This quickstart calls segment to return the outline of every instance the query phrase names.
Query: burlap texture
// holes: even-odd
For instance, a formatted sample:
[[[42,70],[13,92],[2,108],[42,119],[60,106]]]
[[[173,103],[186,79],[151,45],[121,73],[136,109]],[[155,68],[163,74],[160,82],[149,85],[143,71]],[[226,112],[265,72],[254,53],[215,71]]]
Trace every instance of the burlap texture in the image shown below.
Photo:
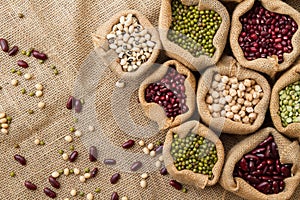
[[[217,135],[212,131],[208,128],[197,121],[189,121],[177,127],[170,129],[167,134],[164,145],[163,153],[165,166],[172,177],[179,182],[194,186],[199,189],[203,189],[207,186],[211,186],[217,183],[221,174],[224,161],[224,148],[222,143]],[[200,173],[195,173],[189,170],[178,171],[174,165],[174,161],[172,156],[170,152],[171,152],[173,137],[174,133],[178,134],[179,138],[184,138],[190,133],[197,134],[213,142],[216,146],[218,160],[214,166],[212,170],[214,177],[210,180],[207,175],[199,174]]]
[[[298,29],[295,33],[292,38],[292,42],[293,50],[291,53],[283,53],[284,62],[278,65],[278,60],[277,56],[275,56],[264,58],[260,58],[250,61],[247,60],[244,56],[243,50],[241,48],[238,42],[239,36],[242,30],[242,25],[240,22],[240,18],[253,7],[255,0],[245,0],[237,5],[233,13],[232,18],[232,24],[230,32],[230,43],[232,51],[235,57],[240,64],[245,67],[251,69],[261,72],[265,73],[274,78],[276,73],[284,70],[290,67],[300,54],[300,50],[299,46],[300,42],[300,30]],[[287,4],[279,0],[271,0],[273,1],[265,0],[260,0],[261,4],[268,10],[274,12],[288,15],[293,18],[298,25],[300,24],[300,13],[296,10]]]
[[[245,0],[221,0],[222,2],[229,3],[239,3]]]
[[[152,120],[157,122],[160,129],[166,129],[178,126],[189,119],[193,114],[195,110],[195,105],[196,81],[194,76],[189,69],[188,69],[179,62],[174,60],[170,60],[161,65],[158,70],[157,70],[143,81],[140,87],[139,92],[139,98],[141,105],[144,110],[146,115]],[[172,67],[173,65],[179,74],[186,76],[185,82],[184,82],[186,98],[186,104],[189,110],[187,112],[177,116],[174,119],[173,117],[169,118],[166,116],[165,112],[161,106],[155,103],[150,103],[146,102],[145,97],[145,91],[149,84],[157,82],[163,78],[167,72],[169,67]]]
[[[153,72],[156,68],[153,65],[158,57],[161,50],[161,44],[158,32],[148,19],[142,14],[136,10],[123,10],[116,14],[103,24],[97,28],[96,34],[93,34],[93,42],[96,49],[100,57],[102,57],[106,65],[110,67],[110,69],[124,79],[133,79],[147,76],[144,74]],[[150,33],[152,42],[153,40],[156,44],[151,55],[149,59],[139,67],[137,71],[131,72],[124,72],[120,64],[117,52],[116,54],[113,50],[109,48],[108,40],[106,39],[106,35],[112,31],[113,26],[119,23],[121,16],[127,16],[128,14],[132,14],[137,18],[139,23]]]
[[[230,20],[228,12],[224,6],[220,2],[216,0],[184,0],[181,2],[185,5],[198,5],[199,10],[214,10],[222,17],[222,22],[213,40],[213,44],[216,48],[216,50],[213,57],[211,58],[207,56],[193,57],[190,53],[186,51],[176,44],[168,40],[167,35],[172,21],[171,4],[171,0],[163,0],[161,6],[159,21],[159,32],[163,47],[166,52],[166,55],[181,62],[190,69],[195,71],[199,71],[207,67],[217,63],[221,56],[225,47],[226,43],[225,37],[227,38],[230,25]]]
[[[131,137],[119,128],[127,128],[128,122],[122,122],[118,119],[114,119],[110,106],[115,83],[120,78],[108,69],[100,76],[98,72],[105,68],[95,53],[88,57],[93,48],[91,33],[95,33],[98,27],[107,21],[114,15],[120,11],[134,9],[143,13],[156,28],[160,9],[160,0],[137,0],[115,1],[108,0],[98,1],[93,0],[79,1],[48,1],[42,0],[20,1],[0,1],[1,37],[6,38],[11,45],[17,44],[21,49],[28,49],[34,47],[47,53],[50,59],[44,65],[40,65],[35,59],[25,57],[20,54],[12,58],[0,51],[1,75],[1,86],[2,86],[0,102],[1,110],[5,110],[13,119],[8,135],[0,134],[0,165],[1,169],[0,174],[1,186],[0,199],[29,200],[40,200],[48,199],[42,191],[43,187],[50,186],[47,179],[52,171],[62,169],[66,167],[72,168],[76,167],[80,169],[98,167],[100,170],[97,178],[89,180],[83,184],[79,182],[79,177],[72,175],[58,179],[61,183],[61,189],[56,190],[59,200],[68,197],[72,199],[84,199],[84,197],[70,197],[70,190],[75,189],[86,192],[92,192],[98,186],[102,191],[98,194],[94,194],[96,200],[109,200],[113,191],[117,191],[121,197],[127,195],[129,199],[148,200],[168,200],[213,199],[240,200],[243,199],[230,192],[225,191],[219,184],[200,190],[187,185],[188,193],[183,193],[176,190],[169,185],[170,176],[161,176],[158,171],[142,170],[149,172],[148,185],[145,190],[140,187],[140,174],[134,174],[120,170],[116,167],[108,167],[102,164],[102,159],[111,155],[118,160],[123,155],[117,150],[123,142],[132,138],[136,140],[143,138],[146,143],[165,140],[165,132],[158,132],[156,124],[147,119],[137,101],[138,95],[137,90],[132,96],[129,111],[134,122],[138,124],[152,126],[155,134],[151,137]],[[73,123],[74,113],[65,109],[66,100],[70,94],[86,98],[96,89],[96,99],[93,103],[87,102],[84,107],[83,115],[88,108],[96,105],[96,112],[89,112],[89,118],[80,119],[78,124]],[[70,154],[70,144],[66,144],[64,137],[70,134],[68,129],[73,126],[79,129],[83,126],[83,139],[76,139],[72,144],[80,154],[78,160],[74,163],[64,162],[58,152],[61,148]],[[23,59],[29,62],[30,67],[22,72],[28,71],[34,75],[34,81],[26,81],[16,75],[11,75],[9,71],[12,67],[17,68],[15,63],[19,59]],[[33,90],[34,86],[38,81],[46,87],[42,99],[30,98],[26,95],[21,95],[20,90],[23,86],[29,91]],[[88,144],[99,144],[104,138],[107,143],[99,148],[101,159],[96,163],[88,163]],[[222,134],[221,138],[226,152],[239,141],[245,138],[244,136]],[[86,125],[94,124],[100,122],[104,134],[99,134],[92,137],[86,129]],[[26,167],[21,166],[13,160],[13,155],[17,153],[24,155],[27,159],[28,163]],[[79,93],[75,92],[75,81],[78,75],[86,72],[80,83],[86,87]],[[23,186],[24,180],[30,180],[38,185],[38,191],[29,191]],[[122,175],[119,183],[115,185],[110,184],[109,179],[116,171]],[[60,76],[54,76],[51,70],[46,67],[51,64],[55,64],[60,72]],[[19,79],[21,85],[14,89],[8,84],[13,77]],[[42,111],[36,109],[36,104],[41,100],[45,101],[47,107]],[[37,146],[32,143],[37,138],[44,140],[46,146]],[[300,186],[290,199],[298,200],[300,193]],[[87,78],[99,81],[95,84],[83,81]],[[141,153],[141,149],[135,146],[130,152]],[[149,167],[154,165],[155,159],[144,163]],[[26,114],[28,109],[34,109],[36,114],[30,115]],[[8,175],[12,171],[16,171],[16,177],[12,178]],[[300,8],[297,0],[293,0],[293,6]],[[16,17],[19,12],[26,16],[22,19]],[[20,149],[12,148],[15,143],[20,144]],[[89,120],[93,116],[97,117],[96,121]],[[107,146],[111,146],[110,151],[104,150]],[[87,67],[81,70],[83,64]],[[129,156],[123,156],[125,160]],[[92,71],[88,69],[94,67]]]
[[[243,68],[238,64],[234,58],[228,56],[224,56],[217,64],[215,67],[208,68],[204,73],[200,80],[198,84],[197,95],[197,101],[198,111],[203,122],[207,125],[217,130],[221,129],[222,132],[232,134],[248,134],[254,132],[260,128],[264,121],[266,112],[268,108],[270,96],[270,87],[267,80],[263,76],[258,73],[248,69]],[[264,93],[264,95],[260,102],[254,107],[254,111],[258,114],[256,119],[253,124],[245,124],[240,122],[236,122],[230,119],[222,117],[218,118],[213,118],[210,113],[208,107],[206,103],[206,97],[211,85],[213,78],[216,73],[218,73],[222,75],[226,75],[230,77],[234,76],[238,78],[238,80],[243,80],[249,78],[255,80],[261,87]]]
[[[298,138],[299,141],[300,139],[300,124],[298,123],[292,123],[285,127],[282,126],[281,118],[279,114],[279,101],[280,103],[279,96],[279,92],[287,86],[295,82],[300,80],[300,61],[297,61],[291,69],[283,74],[277,81],[274,86],[272,90],[270,105],[270,112],[272,119],[273,122],[277,130],[282,133],[290,137],[294,138]]]
[[[253,135],[242,141],[237,144],[227,154],[225,163],[222,175],[220,180],[220,184],[226,189],[244,198],[249,199],[273,200],[282,199],[290,199],[294,191],[298,185],[300,180],[300,164],[299,155],[300,151],[299,146],[297,141],[292,142],[283,136],[273,128],[266,128],[259,131]],[[236,164],[243,156],[245,154],[256,148],[258,144],[259,144],[267,138],[269,134],[273,135],[275,143],[277,144],[281,163],[288,163],[293,164],[292,171],[293,176],[284,180],[285,184],[285,188],[281,193],[277,194],[270,195],[266,195],[260,192],[250,185],[244,180],[238,177],[233,177],[233,172]]]

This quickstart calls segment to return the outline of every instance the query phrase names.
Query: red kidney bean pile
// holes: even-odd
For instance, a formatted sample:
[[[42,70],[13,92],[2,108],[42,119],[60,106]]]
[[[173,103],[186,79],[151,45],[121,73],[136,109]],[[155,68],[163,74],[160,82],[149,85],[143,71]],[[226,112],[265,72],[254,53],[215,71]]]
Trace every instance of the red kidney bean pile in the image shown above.
[[[145,98],[148,103],[154,102],[158,104],[163,107],[167,117],[176,117],[176,116],[187,112],[188,108],[186,104],[186,99],[184,82],[186,78],[185,76],[178,73],[175,69],[170,67],[167,73],[159,82],[150,84],[146,89],[145,94]]]
[[[280,157],[278,151],[277,146],[272,135],[270,135],[252,151],[244,155],[242,159],[236,164],[233,176],[242,178],[259,191],[265,194],[277,194],[283,191],[285,186],[284,179],[290,177],[291,177],[291,164],[284,164],[280,163]]]
[[[262,6],[260,2],[256,1],[252,9],[239,19],[242,24],[242,31],[239,37],[238,42],[244,53],[245,58],[250,61],[259,58],[267,58],[268,56],[277,55],[279,64],[284,62],[283,53],[291,53],[293,49],[292,43],[291,42],[293,35],[297,30],[298,26],[294,20],[289,16],[276,13],[269,11]]]

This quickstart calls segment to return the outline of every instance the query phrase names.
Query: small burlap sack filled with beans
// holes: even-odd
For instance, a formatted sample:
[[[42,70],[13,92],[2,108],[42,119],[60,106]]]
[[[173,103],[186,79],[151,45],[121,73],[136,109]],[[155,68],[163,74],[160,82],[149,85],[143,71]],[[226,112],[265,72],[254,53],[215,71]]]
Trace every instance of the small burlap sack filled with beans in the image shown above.
[[[158,70],[157,70],[143,81],[139,89],[139,100],[146,115],[152,120],[157,122],[160,129],[166,129],[171,128],[177,126],[186,121],[193,115],[195,108],[195,103],[196,81],[193,75],[190,70],[185,67],[179,62],[174,60],[170,60],[161,65]]]
[[[164,145],[163,152],[165,166],[172,177],[179,182],[195,186],[200,189],[204,189],[206,186],[210,186],[215,185],[218,181],[221,174],[224,161],[224,149],[222,143],[217,135],[212,131],[197,121],[189,121],[179,126],[171,129],[170,129],[167,134]],[[189,132],[190,133],[200,136],[214,144],[214,148],[216,151],[215,155],[217,159],[214,165],[211,170],[211,179],[207,174],[203,174],[198,172],[195,173],[194,171],[190,169],[178,170],[174,164],[175,161],[173,157],[171,152],[174,148],[172,144],[174,144],[174,133],[178,139],[182,139],[188,137]],[[203,166],[203,163],[196,164],[195,168],[199,169],[200,166]],[[211,155],[204,153],[203,157],[207,157],[207,156],[211,157]],[[201,148],[201,142],[198,146],[198,148]],[[206,160],[208,165],[209,161]],[[208,143],[204,144],[208,146]]]
[[[273,123],[277,130],[286,135],[293,138],[298,138],[300,141],[300,127],[299,104],[299,99],[298,101],[299,96],[300,86],[299,79],[300,81],[300,61],[296,61],[298,62],[288,71],[283,74],[277,81],[273,87],[272,92],[270,104],[270,112],[272,119]]]
[[[206,67],[217,63],[221,56],[225,47],[227,39],[229,29],[230,25],[230,20],[229,15],[225,7],[218,0],[164,0],[162,2],[159,20],[159,32],[163,47],[166,51],[166,55],[174,59],[179,60],[186,66],[190,69],[194,71],[200,71]],[[172,5],[175,1],[179,4],[183,3],[181,4],[188,6],[194,6],[199,10],[197,14],[191,14],[196,16],[201,19],[202,14],[199,13],[206,10],[211,10],[215,12],[214,15],[218,15],[222,19],[221,24],[216,24],[220,26],[217,30],[213,30],[213,35],[212,43],[208,45],[208,40],[203,40],[204,34],[206,34],[205,30],[201,33],[202,25],[206,26],[211,26],[204,23],[206,22],[199,23],[199,21],[194,23],[198,23],[199,26],[195,25],[196,29],[197,30],[191,31],[195,33],[182,33],[182,31],[178,31],[181,33],[176,33],[171,21],[175,19],[174,15],[172,18]],[[195,34],[202,34],[201,37],[196,36],[192,40],[190,34]],[[205,52],[203,50],[206,45],[210,46],[207,48],[209,52]],[[188,50],[181,48],[187,45],[191,46]],[[174,38],[174,42],[169,39]],[[208,23],[213,23],[215,21],[212,21]],[[214,16],[215,20],[218,18]],[[194,21],[197,20],[195,17]],[[209,34],[211,35],[211,30]]]
[[[263,124],[268,107],[270,96],[270,87],[267,80],[260,74],[251,70],[243,68],[232,57],[224,56],[217,64],[215,67],[208,68],[201,77],[198,84],[197,99],[198,111],[203,122],[209,127],[222,132],[232,134],[238,134],[242,135],[255,132]]]
[[[290,199],[293,193],[299,184],[300,176],[300,164],[299,155],[300,151],[298,142],[296,141],[292,142],[283,136],[273,128],[266,128],[245,139],[234,146],[227,155],[222,175],[220,179],[220,183],[223,187],[223,188],[236,194],[246,199],[251,199],[255,200],[257,199],[264,200]],[[265,159],[268,161],[262,161],[269,163],[265,168],[269,168],[265,171],[267,172],[257,176],[253,171],[249,172],[250,176],[241,170],[246,169],[251,170],[251,166],[254,163],[254,171],[261,166],[265,165],[265,163],[257,165],[255,163],[261,161],[261,159]],[[277,175],[273,175],[273,181],[268,181],[268,175],[273,169],[273,174],[279,174]],[[241,178],[238,176],[234,175],[236,170],[237,170],[245,177]],[[254,160],[260,155],[264,156],[258,159],[260,161]],[[276,156],[276,164],[271,164]],[[289,165],[289,169],[287,171],[287,165]],[[256,184],[254,188],[251,184]],[[268,165],[273,166],[271,169]],[[249,157],[253,157],[252,161]],[[256,177],[260,175],[260,179]],[[269,191],[277,191],[272,193]],[[244,180],[245,178],[249,183]],[[275,165],[280,167],[274,167]],[[280,177],[286,177],[283,179]],[[255,183],[252,181],[258,181]]]
[[[245,0],[239,4],[238,4],[232,15],[232,24],[230,36],[230,40],[231,48],[236,59],[242,66],[261,72],[265,73],[274,78],[275,74],[290,67],[300,54],[300,50],[299,46],[300,42],[300,31],[297,29],[300,24],[300,13],[290,6],[280,0],[263,0],[259,1],[255,0]]]
[[[154,64],[161,50],[161,45],[158,32],[144,15],[135,10],[125,10],[116,14],[109,20],[99,27],[93,35],[93,41],[95,50],[109,68],[119,76],[124,79],[134,79],[140,77],[146,77],[148,72],[152,72],[157,68],[152,64]]]

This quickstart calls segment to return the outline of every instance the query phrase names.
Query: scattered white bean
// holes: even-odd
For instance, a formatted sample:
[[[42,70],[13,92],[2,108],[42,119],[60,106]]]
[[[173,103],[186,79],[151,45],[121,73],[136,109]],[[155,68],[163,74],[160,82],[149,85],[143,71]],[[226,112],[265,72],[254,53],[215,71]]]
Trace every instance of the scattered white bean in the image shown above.
[[[39,83],[35,85],[35,87],[36,89],[41,91],[42,89],[43,91],[43,87],[42,84]]]
[[[73,188],[70,192],[71,196],[76,196],[77,195],[77,191],[74,189]]]
[[[80,174],[80,170],[78,168],[74,168],[74,173],[75,175],[79,175]]]
[[[148,148],[146,147],[144,147],[143,150],[144,153],[148,155],[149,153],[150,155],[150,152]]]
[[[14,79],[11,81],[11,83],[13,86],[17,86],[18,84],[18,80]]]
[[[32,75],[30,73],[26,73],[24,76],[25,79],[28,80],[32,78]]]
[[[70,135],[66,135],[68,136],[65,136],[65,141],[67,141],[69,143],[73,141],[73,139]]]
[[[80,176],[79,178],[80,182],[84,183],[86,180],[87,179],[83,176]]]
[[[128,197],[125,196],[120,199],[122,200],[128,200]]]
[[[8,134],[8,130],[4,128],[2,128],[1,131],[1,133],[6,134]]]
[[[155,166],[158,168],[162,167],[161,166],[161,160],[160,162],[159,160],[155,162]]]
[[[65,168],[64,171],[64,175],[67,176],[69,175],[70,171],[68,168]]]
[[[39,139],[35,139],[34,142],[34,144],[39,145],[40,144],[40,140]]]
[[[148,174],[147,173],[143,173],[141,176],[142,179],[147,179],[148,178]]]
[[[37,92],[35,93],[37,97],[41,97],[43,94],[43,92],[38,90],[39,91],[35,91]]]
[[[145,144],[143,140],[142,140],[138,142],[139,146],[144,146]]]
[[[5,116],[6,118],[6,113],[2,112],[0,114],[0,119],[4,118]]]
[[[45,103],[43,102],[39,102],[38,104],[38,108],[43,109],[45,107]]]
[[[87,195],[87,200],[93,200],[94,198],[93,194],[89,193]]]
[[[147,186],[147,182],[145,180],[141,180],[140,184],[142,188],[146,188]]]
[[[2,125],[1,123],[1,127],[5,129],[9,128],[9,125],[7,123],[3,123]]]
[[[94,126],[90,125],[89,125],[88,129],[91,133],[92,132],[95,130]]]
[[[63,153],[62,157],[64,161],[65,160],[68,160],[69,158],[69,157],[67,153]]]
[[[61,175],[56,171],[54,171],[51,175],[52,177],[57,178]]]
[[[80,130],[76,130],[74,134],[76,137],[81,137],[82,136],[82,132]]]
[[[164,157],[162,155],[159,157],[159,161],[163,162],[164,161]]]
[[[156,152],[152,150],[150,153],[151,158],[152,157],[155,157],[156,156]]]
[[[148,149],[151,150],[155,147],[154,146],[153,143],[149,143],[148,145]]]
[[[91,174],[89,173],[85,173],[84,176],[87,180],[88,179],[91,177]]]
[[[121,81],[117,81],[116,83],[116,87],[120,88],[124,88],[125,87],[125,83]]]

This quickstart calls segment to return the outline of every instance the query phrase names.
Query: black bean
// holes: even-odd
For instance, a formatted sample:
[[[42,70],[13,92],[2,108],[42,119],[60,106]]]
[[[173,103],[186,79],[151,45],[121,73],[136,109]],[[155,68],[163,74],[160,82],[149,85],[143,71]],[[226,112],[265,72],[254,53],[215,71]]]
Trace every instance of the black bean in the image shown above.
[[[9,56],[13,56],[17,54],[18,50],[18,46],[13,46],[13,47],[8,53]]]
[[[119,196],[117,192],[113,192],[111,196],[111,200],[119,200]]]
[[[20,163],[22,165],[26,165],[26,160],[23,156],[16,154],[14,157],[14,159]]]
[[[120,174],[118,173],[117,173],[113,175],[112,176],[110,180],[111,184],[116,184],[120,178]]]
[[[50,184],[55,188],[59,189],[60,188],[60,184],[54,177],[50,176],[49,177],[48,179]]]
[[[49,197],[54,199],[55,197],[56,199],[56,195],[57,196],[55,192],[50,189],[46,187],[45,189],[44,187],[44,193]]]
[[[134,162],[131,167],[131,171],[137,171],[142,167],[142,163],[139,161],[135,162]]]
[[[72,162],[73,162],[77,159],[78,155],[78,152],[77,151],[73,151],[70,155],[69,157],[69,161]]]
[[[105,159],[104,162],[104,164],[109,165],[115,165],[116,164],[116,160],[112,159]]]
[[[37,186],[29,181],[25,181],[25,183],[24,184],[27,189],[32,190],[36,190],[37,188]]]
[[[96,147],[95,146],[91,146],[89,149],[89,159],[92,163],[93,162],[97,161],[98,153],[98,151]]]
[[[1,38],[0,40],[0,44],[1,48],[4,52],[8,52],[9,48],[8,43],[6,39]]]
[[[28,66],[27,62],[26,62],[22,60],[18,60],[17,63],[17,65],[23,68],[28,68]]]

